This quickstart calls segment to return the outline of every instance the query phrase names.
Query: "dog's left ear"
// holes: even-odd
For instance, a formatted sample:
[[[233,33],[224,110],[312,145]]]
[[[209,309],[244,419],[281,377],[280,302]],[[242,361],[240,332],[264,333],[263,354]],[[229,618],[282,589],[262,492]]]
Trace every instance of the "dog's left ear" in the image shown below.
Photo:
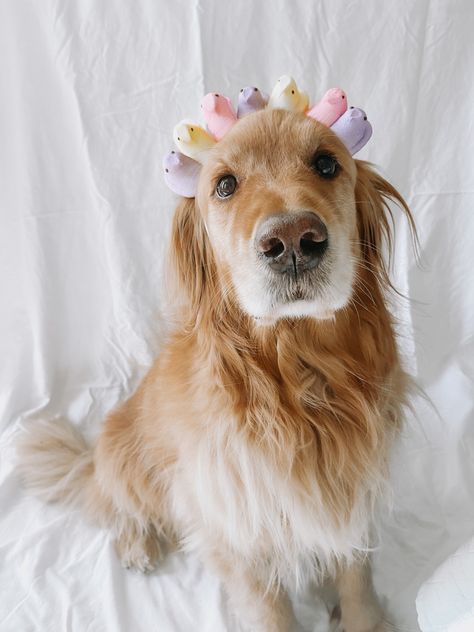
[[[367,162],[356,160],[357,172],[357,180],[355,192],[359,237],[362,255],[367,267],[374,272],[385,286],[393,287],[389,278],[389,268],[392,251],[394,222],[393,215],[389,202],[393,201],[400,207],[407,217],[415,250],[417,253],[418,243],[416,228],[413,216],[407,204],[399,192],[386,180],[376,172],[371,164]],[[388,259],[384,257],[384,247],[388,249]]]

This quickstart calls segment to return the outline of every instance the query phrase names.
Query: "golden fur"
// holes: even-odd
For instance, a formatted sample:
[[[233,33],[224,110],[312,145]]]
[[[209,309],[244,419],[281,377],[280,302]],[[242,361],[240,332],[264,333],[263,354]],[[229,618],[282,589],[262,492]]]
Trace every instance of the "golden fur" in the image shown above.
[[[201,177],[197,200],[181,200],[174,217],[170,255],[170,299],[175,320],[162,352],[135,394],[110,414],[93,453],[67,424],[38,422],[19,442],[20,467],[27,482],[46,499],[80,503],[94,520],[112,529],[123,564],[149,571],[158,555],[160,537],[171,539],[198,553],[223,579],[232,603],[246,629],[261,632],[291,631],[291,608],[284,594],[285,585],[333,573],[340,591],[344,632],[365,632],[382,629],[380,610],[373,594],[366,556],[373,503],[383,491],[388,450],[401,421],[401,407],[405,399],[406,379],[400,367],[392,321],[385,302],[389,279],[382,253],[384,240],[390,245],[388,198],[397,201],[413,224],[409,210],[398,192],[366,163],[354,161],[332,131],[303,115],[276,110],[246,116],[214,149]],[[296,302],[292,316],[279,316],[279,306],[269,309],[272,298],[251,252],[256,227],[273,212],[311,209],[323,219],[336,244],[323,271],[326,277],[316,300]],[[322,180],[307,163],[318,147],[336,157],[342,169],[334,180]],[[238,190],[230,200],[221,201],[213,194],[217,179],[228,172],[238,175]]]

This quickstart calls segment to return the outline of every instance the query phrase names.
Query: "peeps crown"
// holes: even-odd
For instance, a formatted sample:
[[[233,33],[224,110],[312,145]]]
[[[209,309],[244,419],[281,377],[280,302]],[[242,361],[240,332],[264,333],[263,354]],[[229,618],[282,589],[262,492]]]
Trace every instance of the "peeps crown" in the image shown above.
[[[206,161],[208,152],[218,143],[240,118],[265,108],[283,109],[296,112],[301,112],[327,126],[338,135],[352,156],[365,146],[372,134],[372,128],[363,109],[352,106],[348,108],[347,97],[343,90],[336,88],[329,89],[320,100],[310,107],[308,95],[300,91],[292,77],[285,75],[278,79],[270,95],[265,94],[255,87],[246,87],[240,90],[236,112],[229,97],[214,93],[209,93],[201,100],[201,108],[207,129],[190,120],[183,120],[174,127],[173,138],[178,151],[172,151],[163,158],[164,178],[169,188],[175,193],[181,196],[191,198],[196,194],[201,166]]]

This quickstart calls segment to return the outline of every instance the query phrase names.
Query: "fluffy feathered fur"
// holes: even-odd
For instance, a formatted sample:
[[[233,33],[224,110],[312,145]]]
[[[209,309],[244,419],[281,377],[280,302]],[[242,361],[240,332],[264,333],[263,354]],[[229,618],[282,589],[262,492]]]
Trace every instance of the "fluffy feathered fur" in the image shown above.
[[[392,243],[387,200],[396,200],[414,225],[408,208],[397,191],[367,164],[353,160],[331,131],[305,116],[276,110],[244,117],[214,149],[202,175],[197,200],[183,200],[176,210],[172,231],[169,297],[174,307],[174,325],[161,354],[135,394],[109,416],[97,445],[89,451],[71,427],[57,421],[32,425],[19,443],[19,463],[25,481],[46,499],[81,504],[92,518],[113,531],[124,563],[148,570],[158,555],[160,537],[176,540],[186,549],[193,550],[222,577],[234,607],[248,631],[279,632],[291,630],[291,608],[284,594],[284,586],[333,574],[340,589],[342,625],[346,632],[382,630],[381,615],[371,585],[367,557],[373,503],[384,490],[388,450],[400,425],[407,384],[399,363],[392,321],[384,300],[390,281],[382,253],[384,243]],[[253,241],[257,226],[272,213],[304,208],[317,213],[329,228],[330,248],[318,276],[275,293],[275,284],[254,254]],[[315,173],[310,160],[317,149],[336,157],[340,170],[334,179],[324,181]],[[232,200],[218,201],[214,192],[217,179],[228,172],[237,175],[238,189]]]

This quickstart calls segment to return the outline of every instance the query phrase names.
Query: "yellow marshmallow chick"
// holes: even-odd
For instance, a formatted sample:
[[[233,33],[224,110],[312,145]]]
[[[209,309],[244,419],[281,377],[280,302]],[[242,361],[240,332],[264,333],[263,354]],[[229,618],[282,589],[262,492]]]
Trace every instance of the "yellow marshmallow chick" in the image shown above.
[[[189,120],[183,120],[175,126],[173,133],[173,138],[176,145],[180,152],[189,157],[201,163],[206,162],[207,153],[216,143],[215,139],[203,128],[199,125]]]
[[[303,112],[308,108],[309,102],[308,95],[298,90],[296,83],[293,78],[287,75],[285,75],[279,78],[272,92],[269,100],[268,107],[288,110],[298,112]]]

